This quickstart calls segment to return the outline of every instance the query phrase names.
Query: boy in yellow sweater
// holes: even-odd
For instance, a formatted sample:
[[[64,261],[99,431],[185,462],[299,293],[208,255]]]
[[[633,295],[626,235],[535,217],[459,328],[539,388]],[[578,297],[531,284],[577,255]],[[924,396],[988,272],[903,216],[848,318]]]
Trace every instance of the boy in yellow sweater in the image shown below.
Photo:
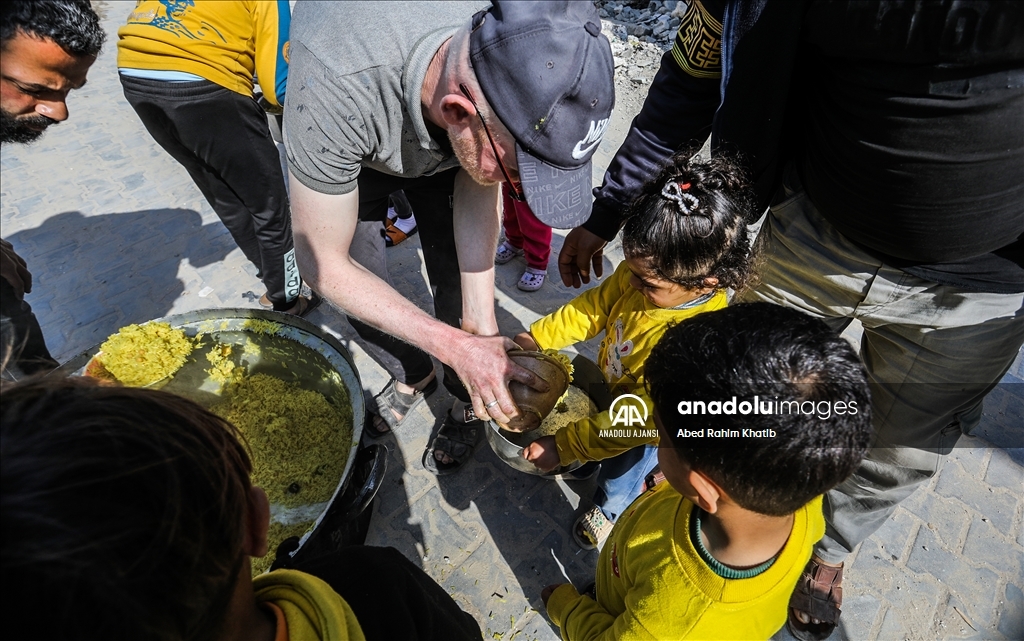
[[[599,349],[599,364],[613,397],[632,393],[645,400],[643,363],[668,326],[702,313],[723,308],[727,303],[726,288],[742,289],[751,273],[745,220],[756,215],[740,168],[721,156],[708,161],[690,160],[686,152],[676,154],[664,169],[648,182],[628,211],[621,239],[625,259],[608,279],[531,325],[529,333],[520,334],[514,340],[526,349],[560,349],[605,333]],[[524,449],[523,456],[545,471],[578,461],[602,461],[594,508],[580,516],[573,528],[575,541],[590,550],[602,543],[615,519],[642,490],[644,480],[657,463],[654,430],[613,430],[612,418],[604,411],[565,426],[553,436],[540,438]]]
[[[307,641],[482,640],[478,624],[429,576],[394,549],[355,546],[303,559],[301,548],[287,568],[251,578],[251,557],[266,555],[270,510],[266,492],[250,483],[251,461],[235,427],[190,401],[161,391],[101,385],[90,379],[49,377],[5,387],[0,392],[0,492],[5,606],[30,626],[31,638],[180,641]]]
[[[768,639],[786,622],[788,601],[815,543],[825,534],[821,495],[853,473],[866,451],[871,435],[868,387],[864,371],[853,349],[822,322],[793,310],[765,303],[739,305],[691,318],[667,330],[646,363],[646,377],[660,438],[658,459],[666,480],[636,499],[615,525],[599,557],[594,596],[582,595],[570,584],[546,587],[542,594],[549,615],[567,641],[597,640]]]

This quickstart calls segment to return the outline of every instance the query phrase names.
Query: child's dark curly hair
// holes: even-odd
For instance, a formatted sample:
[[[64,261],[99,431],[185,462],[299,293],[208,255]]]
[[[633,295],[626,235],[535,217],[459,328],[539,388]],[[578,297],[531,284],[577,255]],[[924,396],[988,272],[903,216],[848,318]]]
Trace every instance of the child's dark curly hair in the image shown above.
[[[0,514],[4,605],[32,619],[39,638],[75,640],[92,638],[205,641],[218,638],[241,570],[249,571],[243,551],[250,508],[250,458],[234,426],[190,401],[161,391],[101,385],[87,378],[50,376],[4,387],[0,393]]]
[[[627,209],[622,241],[625,257],[646,261],[650,269],[661,278],[692,289],[708,287],[706,278],[718,279],[717,287],[739,290],[748,284],[753,272],[747,230],[747,220],[756,219],[755,202],[744,172],[736,160],[721,156],[706,160],[696,157],[690,161],[691,152],[685,151],[674,155],[658,175],[643,186],[641,193]]]

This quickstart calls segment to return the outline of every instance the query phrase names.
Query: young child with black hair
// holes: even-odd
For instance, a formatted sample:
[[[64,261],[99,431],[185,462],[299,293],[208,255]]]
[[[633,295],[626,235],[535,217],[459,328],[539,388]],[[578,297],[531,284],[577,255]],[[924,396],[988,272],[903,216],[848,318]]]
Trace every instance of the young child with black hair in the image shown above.
[[[742,289],[752,274],[745,221],[757,215],[739,164],[721,156],[703,161],[683,151],[673,156],[666,167],[646,185],[627,211],[627,219],[622,234],[623,261],[608,279],[531,325],[529,333],[522,333],[513,340],[526,349],[560,349],[605,333],[599,349],[599,364],[613,397],[628,393],[644,398],[644,361],[669,325],[727,305],[727,289]],[[594,508],[580,516],[573,528],[574,540],[586,550],[601,545],[615,519],[643,489],[645,478],[657,464],[653,426],[638,436],[616,434],[607,411],[567,425],[554,435],[540,438],[524,449],[523,456],[545,471],[577,461],[602,461]]]
[[[646,361],[646,380],[661,441],[658,458],[665,480],[633,502],[615,525],[599,557],[594,596],[582,595],[570,584],[548,586],[542,593],[550,619],[562,629],[562,639],[768,639],[786,622],[789,599],[816,542],[825,534],[821,496],[849,476],[863,458],[871,437],[869,393],[865,372],[853,348],[821,321],[794,310],[766,303],[741,304],[691,318],[667,330]],[[697,411],[697,402],[720,402],[726,411]]]
[[[159,391],[100,385],[91,379],[51,377],[5,387],[0,392],[0,529],[2,533],[2,600],[32,638],[181,641],[392,641],[396,639],[481,639],[480,627],[437,583],[393,548],[351,547],[252,578],[250,558],[266,554],[270,509],[266,493],[250,484],[251,462],[234,426],[186,399]]]

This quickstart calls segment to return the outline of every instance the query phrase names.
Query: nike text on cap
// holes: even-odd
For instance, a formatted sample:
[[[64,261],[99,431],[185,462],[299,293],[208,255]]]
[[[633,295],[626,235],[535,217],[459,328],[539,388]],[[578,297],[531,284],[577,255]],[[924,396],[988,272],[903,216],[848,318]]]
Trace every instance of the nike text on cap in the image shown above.
[[[592,158],[608,125],[614,101],[613,62],[609,41],[600,33],[600,18],[592,1],[554,1],[492,0],[492,7],[473,16],[470,56],[474,71],[487,100],[497,116],[515,138],[519,174],[528,205],[540,221],[554,228],[572,228],[584,223],[591,213]]]

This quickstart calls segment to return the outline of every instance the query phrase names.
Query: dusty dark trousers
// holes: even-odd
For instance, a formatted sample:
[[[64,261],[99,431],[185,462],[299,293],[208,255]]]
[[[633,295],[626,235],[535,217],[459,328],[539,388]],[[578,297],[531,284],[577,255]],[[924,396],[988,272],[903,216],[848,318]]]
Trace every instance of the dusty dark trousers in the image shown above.
[[[382,223],[386,219],[389,195],[399,189],[403,190],[416,217],[436,318],[454,327],[460,327],[462,307],[461,278],[454,236],[452,201],[457,168],[429,176],[410,178],[391,176],[364,167],[359,174],[359,222],[350,249],[351,258],[385,281],[391,283],[388,273]],[[427,353],[349,316],[350,323],[363,340],[363,347],[392,377],[401,382],[411,384],[420,381],[430,374],[434,364]],[[470,397],[453,369],[444,365],[444,385],[453,396],[468,402]]]
[[[155,141],[186,169],[245,255],[256,267],[276,311],[286,310],[294,306],[301,284],[294,256],[290,214],[286,189],[277,149],[271,137],[265,112],[254,99],[226,89],[209,81],[171,82],[122,76],[121,80],[125,96]]]

